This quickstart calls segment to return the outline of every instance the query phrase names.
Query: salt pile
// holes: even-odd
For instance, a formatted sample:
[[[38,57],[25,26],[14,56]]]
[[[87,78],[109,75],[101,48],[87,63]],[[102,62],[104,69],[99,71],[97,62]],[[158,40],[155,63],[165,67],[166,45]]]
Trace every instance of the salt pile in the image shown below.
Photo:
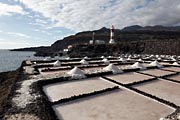
[[[127,61],[131,61],[132,60],[129,56],[127,59]]]
[[[51,60],[51,57],[47,57],[42,60],[46,61]]]
[[[146,69],[146,67],[138,62],[135,63],[129,67],[135,69],[137,68],[141,68],[139,69],[144,70]]]
[[[123,62],[126,62],[126,60],[127,59],[123,58],[118,59]]]
[[[150,55],[151,58],[155,56],[154,55]]]
[[[160,57],[157,58],[158,60],[162,60],[162,58]]]
[[[106,58],[105,57],[102,61],[106,64],[109,64],[111,62]]]
[[[148,65],[152,66],[156,66],[160,68],[164,66],[159,63],[159,62],[155,60],[155,61],[152,62]]]
[[[99,58],[103,58],[102,59],[106,57],[102,56]]]
[[[61,62],[58,60],[54,62],[53,65],[54,66],[56,67],[61,66]]]
[[[79,62],[84,65],[88,65],[90,63],[84,59],[83,59]]]
[[[139,59],[136,61],[142,62],[144,61],[140,58],[141,59]]]
[[[114,73],[112,74],[123,73],[123,71],[121,70],[116,66],[112,64],[110,64],[104,68],[103,69],[103,70],[108,71],[112,71]]]
[[[179,63],[178,62],[174,62],[173,65],[179,65]]]
[[[69,60],[70,60],[70,57],[67,57],[64,59]]]
[[[143,59],[150,59],[152,58],[148,56]]]
[[[113,56],[108,56],[108,58],[113,58]]]
[[[86,78],[85,74],[82,70],[77,67],[74,67],[73,69],[66,73],[70,75],[71,75],[72,79],[79,79]]]
[[[83,58],[86,59],[86,60],[91,58],[88,57],[86,56]]]
[[[170,59],[173,61],[178,61],[173,57]]]

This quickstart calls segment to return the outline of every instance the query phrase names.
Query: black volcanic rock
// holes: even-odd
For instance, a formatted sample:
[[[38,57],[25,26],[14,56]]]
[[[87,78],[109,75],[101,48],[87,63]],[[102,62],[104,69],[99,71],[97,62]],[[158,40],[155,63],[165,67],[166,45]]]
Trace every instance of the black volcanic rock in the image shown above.
[[[159,25],[151,26],[147,26],[143,27],[138,25],[132,25],[134,26],[129,26],[122,29],[122,31],[127,31],[125,32],[132,31],[180,31],[180,26],[168,26],[170,27],[166,26]]]
[[[148,40],[155,39],[153,40],[168,39],[176,39],[180,38],[180,31],[179,27],[171,27],[155,26],[151,26],[143,27],[136,25],[128,27],[126,27],[122,30],[116,29],[115,30],[115,38],[116,42],[129,41],[144,40]],[[95,39],[98,40],[102,40],[108,43],[110,36],[110,30],[107,28],[104,27],[98,30],[92,31],[90,31],[80,32],[74,35],[67,37],[62,40],[59,40],[55,42],[55,43],[51,45],[51,49],[52,51],[56,51],[63,50],[65,47],[66,49],[68,45],[72,45],[79,44],[89,43],[89,42],[92,38],[92,33],[95,32]]]
[[[149,26],[143,27],[137,30],[146,31],[180,31],[180,27],[176,26],[178,27],[167,27],[159,25],[155,25],[157,26]]]
[[[124,47],[120,49],[118,47],[119,50],[123,50],[123,53],[128,52],[128,50],[130,50],[132,54],[134,49],[134,51],[139,48],[135,46],[143,46],[147,48],[152,49],[151,52],[147,52],[151,50],[148,50],[144,48],[141,51],[141,52],[161,54],[165,54],[164,49],[160,49],[163,48],[161,47],[166,48],[164,45],[170,45],[170,47],[168,46],[169,54],[178,54],[180,53],[179,49],[174,50],[174,47],[178,47],[180,39],[180,28],[179,26],[167,27],[159,25],[153,26],[149,26],[143,27],[138,25],[134,25],[132,26],[126,27],[121,30],[119,29],[115,29],[115,40],[120,46],[122,42],[126,42],[125,47]],[[80,32],[74,35],[68,36],[61,40],[58,40],[49,47],[45,48],[40,48],[39,51],[36,47],[35,51],[39,52],[40,54],[44,55],[47,53],[55,53],[61,51],[66,48],[70,45],[74,46],[80,44],[88,44],[89,42],[92,38],[92,33],[95,32],[95,36],[94,36],[96,40],[102,40],[106,42],[104,43],[108,43],[110,38],[110,29],[104,27],[98,30]],[[99,47],[93,48],[92,46],[92,51],[95,49],[99,50]],[[149,44],[152,42],[145,42],[147,41],[152,41],[153,45]],[[137,43],[141,43],[142,41],[142,45],[136,44]],[[133,46],[129,45],[127,44],[133,44]],[[108,49],[112,49],[109,46]],[[152,46],[157,46],[157,49],[156,47]],[[138,53],[140,53],[139,50]],[[77,53],[72,53],[75,54]]]
[[[13,49],[9,50],[12,51],[30,51],[34,52],[41,51],[46,51],[51,48],[49,47],[51,46],[41,46],[39,47],[31,47],[25,48]]]

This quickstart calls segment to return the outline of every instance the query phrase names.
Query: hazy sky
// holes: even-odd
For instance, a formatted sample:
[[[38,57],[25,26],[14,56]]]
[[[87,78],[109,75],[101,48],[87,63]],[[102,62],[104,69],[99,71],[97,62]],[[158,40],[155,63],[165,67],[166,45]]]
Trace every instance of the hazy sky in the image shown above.
[[[32,46],[49,45],[56,41],[58,39],[62,39],[62,38],[71,34],[74,34],[80,31],[98,29],[102,27],[108,27],[113,24],[115,27],[120,29],[126,26],[135,25],[135,24],[144,26],[147,25],[166,25],[164,26],[180,25],[180,0],[0,0],[0,49],[9,48],[15,48]]]

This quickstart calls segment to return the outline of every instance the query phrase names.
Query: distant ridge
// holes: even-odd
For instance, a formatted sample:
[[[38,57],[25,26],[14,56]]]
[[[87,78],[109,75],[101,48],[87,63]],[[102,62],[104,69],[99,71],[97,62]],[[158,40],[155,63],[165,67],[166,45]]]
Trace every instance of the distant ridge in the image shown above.
[[[138,25],[134,25],[132,26],[125,27],[121,30],[124,31],[133,31],[138,30],[144,27]]]
[[[156,44],[158,44],[160,46],[164,44],[165,42],[169,44],[173,43],[173,44],[172,48],[170,46],[169,49],[169,54],[175,54],[180,53],[179,47],[178,47],[180,43],[180,26],[161,26],[163,25],[147,26],[143,27],[138,25],[134,25],[126,27],[125,27],[122,29],[115,29],[115,38],[116,42],[121,44],[122,42],[126,42],[126,44],[130,44],[130,42],[139,43],[140,41],[143,42],[141,46],[147,45],[145,47],[148,49],[149,47],[146,42],[147,41],[153,41],[155,45]],[[22,51],[26,51],[28,50],[37,52],[37,55],[47,55],[47,53],[53,53],[61,51],[66,48],[70,45],[84,44],[85,42],[87,45],[92,38],[92,33],[95,32],[95,36],[94,36],[96,40],[102,40],[106,43],[110,42],[109,41],[110,35],[110,29],[105,27],[99,28],[101,29],[90,31],[84,31],[74,34],[76,35],[71,35],[64,38],[53,43],[50,47],[46,47],[18,49],[16,50]],[[129,50],[133,51],[135,48],[130,47],[132,46],[128,46],[125,48],[124,49],[128,51]],[[160,53],[158,49],[166,48],[166,46],[162,46],[164,47],[159,47],[155,52],[151,52],[152,54],[156,52],[157,53],[156,54]],[[173,48],[177,48],[176,52],[172,50]],[[153,49],[155,48],[150,48]]]
[[[129,26],[122,29],[122,31],[180,31],[180,26],[168,26],[170,27],[166,26],[159,25],[151,26],[147,26],[143,27],[138,25],[132,25],[134,26]]]

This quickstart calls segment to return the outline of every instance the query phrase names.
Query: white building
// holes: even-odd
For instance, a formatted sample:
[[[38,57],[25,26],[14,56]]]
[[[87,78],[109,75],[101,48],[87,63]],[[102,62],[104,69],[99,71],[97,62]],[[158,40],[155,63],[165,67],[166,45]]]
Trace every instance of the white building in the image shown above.
[[[114,35],[114,26],[112,24],[112,27],[110,29],[110,39],[109,44],[115,44]]]
[[[105,44],[105,41],[101,40],[95,40],[95,44]],[[94,44],[93,40],[91,40],[90,39],[89,44]]]

